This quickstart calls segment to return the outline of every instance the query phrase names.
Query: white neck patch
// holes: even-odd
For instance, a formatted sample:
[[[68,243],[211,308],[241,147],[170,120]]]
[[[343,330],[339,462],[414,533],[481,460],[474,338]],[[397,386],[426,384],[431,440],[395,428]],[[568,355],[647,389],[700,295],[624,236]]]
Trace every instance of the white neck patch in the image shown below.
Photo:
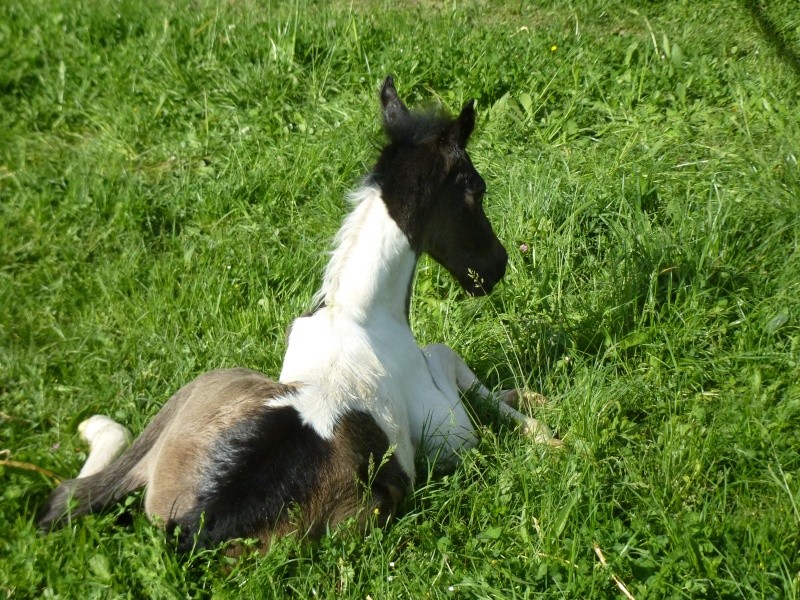
[[[350,312],[356,320],[363,320],[369,312],[381,306],[400,316],[405,314],[409,284],[417,262],[417,257],[406,237],[389,214],[378,187],[365,185],[351,194],[349,198],[355,207],[345,220],[334,241],[335,248],[325,270],[322,287],[315,297],[315,302]]]

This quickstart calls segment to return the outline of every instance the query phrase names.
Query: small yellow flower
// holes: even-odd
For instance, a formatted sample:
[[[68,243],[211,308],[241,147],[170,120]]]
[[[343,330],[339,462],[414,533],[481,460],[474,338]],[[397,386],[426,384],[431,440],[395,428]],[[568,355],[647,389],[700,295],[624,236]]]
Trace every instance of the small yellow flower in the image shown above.
[[[555,52],[558,48],[558,46],[554,44],[554,45],[551,46],[550,49],[551,52]]]
[[[378,507],[376,507],[373,512],[375,516],[380,514],[380,511]]]

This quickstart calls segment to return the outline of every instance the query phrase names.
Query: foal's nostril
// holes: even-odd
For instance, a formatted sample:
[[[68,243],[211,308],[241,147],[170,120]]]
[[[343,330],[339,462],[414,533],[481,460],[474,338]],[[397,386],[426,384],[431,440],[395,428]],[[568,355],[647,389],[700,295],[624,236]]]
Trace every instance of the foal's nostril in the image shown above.
[[[503,279],[506,271],[508,259],[508,255],[504,247],[498,242],[492,250],[489,261],[485,262],[483,269],[480,270],[481,276],[476,280],[471,282],[471,284],[468,288],[473,295],[480,296],[488,294],[494,289],[495,285]]]

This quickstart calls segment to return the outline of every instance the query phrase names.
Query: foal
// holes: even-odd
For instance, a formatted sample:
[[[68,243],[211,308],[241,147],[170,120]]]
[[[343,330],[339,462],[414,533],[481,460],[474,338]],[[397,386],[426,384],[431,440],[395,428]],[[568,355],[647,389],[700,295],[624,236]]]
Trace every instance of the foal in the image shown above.
[[[476,445],[477,437],[459,393],[471,389],[488,398],[490,394],[456,353],[442,344],[418,348],[408,322],[409,295],[418,258],[425,251],[440,263],[473,295],[487,294],[504,275],[508,255],[493,231],[481,205],[486,186],[464,149],[475,123],[474,101],[469,101],[456,118],[410,112],[399,98],[390,76],[380,92],[384,127],[389,141],[363,185],[352,194],[353,209],[336,236],[335,247],[311,312],[293,321],[279,381],[246,369],[215,370],[200,376],[175,393],[126,452],[125,429],[106,418],[83,430],[90,442],[92,468],[56,488],[40,512],[39,526],[49,529],[63,520],[73,499],[72,517],[99,510],[144,485],[147,516],[179,530],[179,548],[212,546],[233,538],[258,538],[267,546],[271,537],[295,531],[314,538],[348,517],[385,523],[415,481],[414,454],[421,446],[440,463],[453,465],[459,451]],[[543,441],[552,437],[547,428],[500,402],[500,411],[522,422]]]

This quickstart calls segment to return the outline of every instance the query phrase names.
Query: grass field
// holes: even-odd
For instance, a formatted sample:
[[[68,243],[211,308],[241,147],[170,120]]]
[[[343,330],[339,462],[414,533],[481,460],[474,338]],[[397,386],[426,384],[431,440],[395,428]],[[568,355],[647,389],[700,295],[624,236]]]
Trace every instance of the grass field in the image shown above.
[[[357,598],[624,598],[623,586],[634,598],[800,598],[800,23],[795,0],[691,2],[444,2],[250,2],[98,0],[0,3],[0,459],[23,465],[0,467],[0,593],[13,598],[340,597]],[[437,100],[454,110],[474,96],[480,113],[470,155],[488,183],[487,211],[511,256],[506,281],[487,299],[466,299],[449,275],[428,259],[420,264],[411,323],[421,342],[448,342],[493,386],[523,386],[546,394],[549,404],[524,408],[553,426],[566,443],[563,452],[540,449],[497,418],[490,418],[481,443],[448,478],[425,477],[391,528],[361,537],[343,526],[314,547],[283,539],[267,556],[252,556],[228,568],[219,551],[179,557],[164,534],[139,513],[141,495],[107,515],[86,517],[51,535],[38,534],[32,517],[55,483],[31,466],[72,477],[86,456],[75,426],[88,413],[107,413],[139,433],[172,391],[207,369],[240,365],[278,374],[289,320],[308,308],[346,204],[344,198],[370,167],[380,143],[377,85],[390,72],[410,105]]]

